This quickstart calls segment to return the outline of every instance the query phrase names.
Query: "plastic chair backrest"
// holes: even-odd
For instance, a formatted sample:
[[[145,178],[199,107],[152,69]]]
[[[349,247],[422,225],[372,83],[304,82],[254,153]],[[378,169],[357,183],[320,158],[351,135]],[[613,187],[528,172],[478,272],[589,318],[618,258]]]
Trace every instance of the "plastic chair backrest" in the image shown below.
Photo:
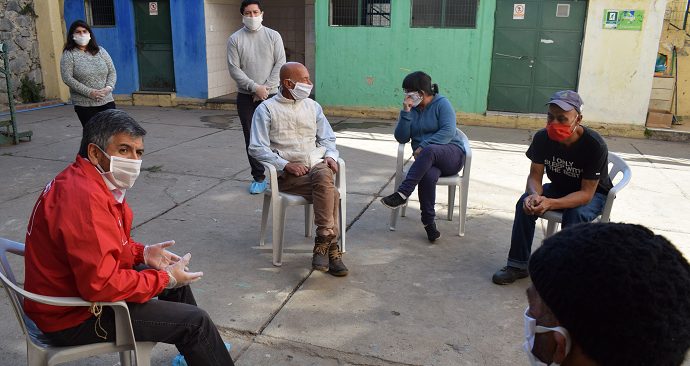
[[[468,138],[467,137],[458,127],[457,129],[457,133],[458,131],[459,136],[462,141],[465,148],[465,156],[466,154],[465,164],[463,168],[463,177],[471,171],[472,151],[470,147],[470,143]]]
[[[24,244],[19,243],[2,238],[0,238],[0,262],[2,269],[2,274],[13,284],[17,287],[17,282],[9,264],[6,253],[8,252],[24,257]],[[8,297],[9,298],[18,321],[26,337],[33,342],[33,341],[27,328],[27,321],[31,322],[31,320],[24,314],[23,305],[24,300],[22,296],[6,286],[3,286]]]

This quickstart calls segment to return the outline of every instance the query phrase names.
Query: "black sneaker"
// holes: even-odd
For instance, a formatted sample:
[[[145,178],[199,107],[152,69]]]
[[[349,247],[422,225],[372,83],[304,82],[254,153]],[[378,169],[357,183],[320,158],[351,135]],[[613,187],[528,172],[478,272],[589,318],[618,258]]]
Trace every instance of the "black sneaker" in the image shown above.
[[[433,243],[441,237],[441,235],[440,231],[438,231],[435,223],[431,223],[433,224],[425,225],[424,227],[427,233],[428,240]]]
[[[338,245],[335,243],[331,243],[329,250],[329,267],[328,272],[335,276],[346,276],[349,272],[347,268],[344,264],[342,260],[342,253],[339,249]]]
[[[407,204],[407,200],[402,198],[398,192],[394,192],[394,193],[388,196],[381,199],[381,201],[383,205],[391,209],[396,209],[404,206]]]
[[[518,279],[527,278],[529,274],[527,269],[522,269],[510,266],[505,266],[500,270],[493,275],[492,280],[495,284],[504,285],[512,284],[514,282]]]

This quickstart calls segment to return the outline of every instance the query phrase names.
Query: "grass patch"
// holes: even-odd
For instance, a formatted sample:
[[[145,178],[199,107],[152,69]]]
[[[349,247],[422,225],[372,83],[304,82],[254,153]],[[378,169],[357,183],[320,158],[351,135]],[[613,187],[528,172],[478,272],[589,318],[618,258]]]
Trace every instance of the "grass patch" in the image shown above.
[[[144,171],[153,172],[157,172],[161,170],[163,166],[164,165],[155,165],[157,166],[146,167],[148,168],[143,168],[140,170]]]
[[[12,153],[10,152],[6,153],[1,154],[4,156],[12,156]]]
[[[652,137],[653,133],[650,129],[646,128],[644,132],[644,136],[650,138],[648,137]]]

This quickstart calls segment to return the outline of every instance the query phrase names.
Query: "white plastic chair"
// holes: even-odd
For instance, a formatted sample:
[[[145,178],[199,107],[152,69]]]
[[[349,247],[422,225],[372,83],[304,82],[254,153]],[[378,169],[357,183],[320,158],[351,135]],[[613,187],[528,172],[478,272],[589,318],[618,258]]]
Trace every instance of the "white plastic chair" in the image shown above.
[[[593,221],[606,223],[610,221],[610,216],[612,208],[617,192],[626,186],[629,182],[631,178],[631,170],[625,161],[614,153],[610,152],[608,154],[608,160],[612,165],[608,175],[612,181],[620,173],[624,174],[622,178],[608,193],[606,201],[602,215],[600,215]],[[562,221],[563,210],[555,210],[551,211],[547,211],[539,217],[548,221],[545,238],[552,236],[559,228]]]
[[[119,352],[121,366],[132,366],[130,350],[135,352],[136,366],[150,366],[150,353],[156,342],[135,342],[131,321],[127,305],[124,301],[100,303],[104,306],[111,306],[115,313],[116,327],[115,342],[96,343],[87,345],[66,347],[53,346],[48,338],[37,328],[35,324],[24,312],[23,308],[24,298],[41,303],[58,306],[91,306],[91,303],[77,297],[51,297],[34,294],[19,288],[6,256],[7,251],[24,257],[24,244],[0,238],[0,262],[2,266],[0,273],[0,279],[16,315],[18,321],[26,338],[27,350],[27,366],[48,366],[98,355]]]
[[[459,227],[459,236],[464,236],[465,232],[466,212],[467,208],[468,190],[470,179],[470,174],[472,157],[472,153],[468,139],[464,133],[459,129],[457,130],[465,148],[466,157],[465,164],[462,170],[455,175],[438,177],[437,185],[448,185],[448,220],[452,222],[454,207],[456,186],[460,188],[459,213],[460,218]],[[397,163],[395,179],[395,186],[396,192],[406,177],[407,172],[404,168],[405,161],[404,156],[404,150],[405,144],[400,143],[398,148]],[[391,217],[390,230],[394,231],[397,223],[398,211],[400,210],[402,218],[406,216],[406,205],[401,208],[392,210]]]
[[[273,264],[276,266],[281,266],[283,249],[287,207],[301,205],[305,205],[305,237],[311,237],[312,233],[314,217],[312,202],[300,196],[286,193],[281,193],[278,188],[276,168],[270,164],[262,163],[269,173],[269,186],[264,192],[264,203],[263,203],[260,246],[264,246],[269,210],[272,206],[273,232]],[[339,229],[341,240],[341,251],[345,253],[346,233],[346,177],[345,164],[342,159],[338,159],[338,172],[335,178],[335,185],[340,194],[339,215]]]

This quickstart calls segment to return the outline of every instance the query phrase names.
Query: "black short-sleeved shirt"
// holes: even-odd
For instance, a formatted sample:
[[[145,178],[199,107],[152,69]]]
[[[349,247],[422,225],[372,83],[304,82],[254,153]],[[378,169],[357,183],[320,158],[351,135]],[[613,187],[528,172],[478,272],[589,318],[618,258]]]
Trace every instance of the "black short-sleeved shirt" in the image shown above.
[[[607,194],[612,187],[612,183],[608,174],[608,151],[606,143],[597,132],[582,126],[584,131],[581,137],[568,148],[562,148],[558,142],[550,139],[545,128],[538,131],[535,135],[526,155],[533,163],[545,165],[547,175],[552,183],[552,187],[564,196],[582,189],[582,179],[591,180],[599,180],[598,186],[596,190],[597,193]]]

